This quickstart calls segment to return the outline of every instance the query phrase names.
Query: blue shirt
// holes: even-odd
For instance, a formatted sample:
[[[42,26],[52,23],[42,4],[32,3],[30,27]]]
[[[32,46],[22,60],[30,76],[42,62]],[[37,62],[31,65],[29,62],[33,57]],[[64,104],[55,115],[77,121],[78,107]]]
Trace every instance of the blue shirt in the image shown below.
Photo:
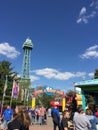
[[[51,112],[51,116],[53,112],[56,113],[58,119],[60,119],[60,116],[58,108],[52,108]]]
[[[9,121],[11,120],[13,114],[13,110],[9,109],[6,109],[3,114],[4,116],[4,120]]]
[[[98,122],[97,118],[93,115],[86,115],[86,116],[89,120],[91,124],[91,130],[97,130],[96,127],[96,125]]]

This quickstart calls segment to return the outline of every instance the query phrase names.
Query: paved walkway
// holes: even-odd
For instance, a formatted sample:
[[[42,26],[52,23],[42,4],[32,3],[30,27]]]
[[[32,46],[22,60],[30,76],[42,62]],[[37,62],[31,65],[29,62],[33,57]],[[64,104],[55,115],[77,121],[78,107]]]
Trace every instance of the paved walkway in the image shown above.
[[[53,125],[52,118],[51,117],[47,117],[47,124],[45,125],[41,125],[37,124],[39,125],[34,125],[30,126],[30,130],[53,130]]]

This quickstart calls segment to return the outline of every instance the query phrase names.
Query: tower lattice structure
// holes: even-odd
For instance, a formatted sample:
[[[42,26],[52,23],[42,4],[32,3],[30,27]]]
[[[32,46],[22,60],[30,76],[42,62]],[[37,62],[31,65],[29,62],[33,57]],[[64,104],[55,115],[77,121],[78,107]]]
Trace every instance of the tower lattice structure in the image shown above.
[[[29,73],[30,71],[30,57],[31,51],[33,48],[33,43],[32,42],[28,37],[25,42],[24,42],[22,47],[24,50],[24,56],[23,60],[22,73],[22,79],[30,79]]]

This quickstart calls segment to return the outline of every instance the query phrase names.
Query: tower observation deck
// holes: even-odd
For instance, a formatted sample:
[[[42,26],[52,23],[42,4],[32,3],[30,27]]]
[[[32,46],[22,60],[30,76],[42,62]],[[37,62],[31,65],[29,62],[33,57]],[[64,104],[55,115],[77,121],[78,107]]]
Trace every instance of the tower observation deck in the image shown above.
[[[22,79],[30,79],[29,75],[30,69],[30,57],[31,51],[33,48],[33,43],[32,42],[28,37],[25,42],[24,42],[22,47],[24,51],[23,65],[22,68]]]

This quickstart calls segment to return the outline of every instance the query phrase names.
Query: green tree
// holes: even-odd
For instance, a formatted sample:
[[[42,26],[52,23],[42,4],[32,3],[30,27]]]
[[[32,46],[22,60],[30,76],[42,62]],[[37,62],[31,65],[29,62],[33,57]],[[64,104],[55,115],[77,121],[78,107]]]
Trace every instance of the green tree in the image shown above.
[[[98,69],[96,69],[94,75],[94,79],[98,79]]]
[[[93,96],[88,94],[84,95],[86,96],[86,104],[91,105],[95,105],[95,101]]]
[[[48,95],[45,93],[38,95],[36,99],[36,105],[42,106],[42,105],[46,107],[47,108],[51,107],[51,106],[50,102],[54,100],[56,96],[54,94],[50,96],[51,95]]]
[[[19,82],[20,90],[19,95],[21,104],[22,102],[23,104],[28,106],[29,104],[27,103],[31,101],[31,99],[30,97],[32,89],[30,88],[31,84],[31,83],[30,79],[23,79],[21,78]],[[21,98],[21,94],[23,90],[24,92],[23,99]],[[28,102],[28,100],[29,100],[29,101]]]
[[[6,78],[7,75],[7,81],[8,79],[6,93],[5,98],[5,102],[3,103],[8,104],[9,104],[11,97],[11,93],[13,84],[13,80],[17,75],[17,73],[15,72],[13,72],[13,68],[11,67],[11,63],[7,61],[1,61],[0,64],[0,102],[2,102],[3,95],[5,82]]]
[[[66,96],[71,97],[73,97],[75,95],[75,91],[74,91],[70,89],[70,91],[69,89],[66,93]]]

